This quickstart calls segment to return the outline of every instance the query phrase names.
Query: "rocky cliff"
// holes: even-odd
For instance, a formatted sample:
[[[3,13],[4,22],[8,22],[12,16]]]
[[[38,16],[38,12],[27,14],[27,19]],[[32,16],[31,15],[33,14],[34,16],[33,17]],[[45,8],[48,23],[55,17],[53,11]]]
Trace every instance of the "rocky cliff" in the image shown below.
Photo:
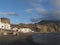
[[[40,31],[41,32],[60,32],[60,21],[49,21],[47,20],[45,21],[46,20],[42,21],[36,24],[36,26]]]

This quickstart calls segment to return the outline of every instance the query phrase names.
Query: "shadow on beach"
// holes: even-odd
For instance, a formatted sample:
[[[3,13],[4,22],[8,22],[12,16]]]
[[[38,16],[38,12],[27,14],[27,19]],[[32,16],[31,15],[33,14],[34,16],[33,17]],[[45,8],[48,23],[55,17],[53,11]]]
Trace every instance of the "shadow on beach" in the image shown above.
[[[41,43],[41,44],[38,44],[38,43],[32,41],[33,40],[31,35],[28,36],[25,36],[26,35],[22,36],[21,34],[20,36],[2,36],[0,37],[0,45],[60,45],[60,33],[52,33],[51,34],[49,33],[49,34],[42,34],[41,37],[43,35],[47,36],[46,38],[47,38],[47,44],[44,44],[44,42]],[[48,35],[48,36],[47,35]],[[39,38],[40,38],[40,37]],[[45,39],[44,40],[45,40]]]

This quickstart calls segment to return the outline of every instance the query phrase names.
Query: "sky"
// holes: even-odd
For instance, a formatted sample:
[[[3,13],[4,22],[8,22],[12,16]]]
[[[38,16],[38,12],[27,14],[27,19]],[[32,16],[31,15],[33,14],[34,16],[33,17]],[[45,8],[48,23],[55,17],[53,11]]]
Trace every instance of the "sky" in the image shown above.
[[[27,23],[25,24],[30,23],[32,23],[31,19],[33,18],[36,19],[41,19],[39,20],[46,19],[57,19],[56,15],[57,16],[58,13],[58,19],[60,19],[59,13],[60,15],[59,11],[60,12],[59,8],[60,10],[60,0],[0,0],[0,18],[3,17],[9,18],[11,22],[11,23],[15,24],[22,23]],[[56,10],[57,10],[57,11],[56,12]],[[56,13],[56,14],[55,15],[55,13]]]

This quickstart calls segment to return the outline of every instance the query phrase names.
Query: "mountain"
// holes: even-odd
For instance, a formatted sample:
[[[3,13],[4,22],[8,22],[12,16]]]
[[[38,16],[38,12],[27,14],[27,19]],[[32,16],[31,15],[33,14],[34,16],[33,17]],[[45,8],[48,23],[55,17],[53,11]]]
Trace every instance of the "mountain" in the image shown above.
[[[42,24],[47,23],[60,23],[60,20],[43,20],[39,22],[37,22]]]

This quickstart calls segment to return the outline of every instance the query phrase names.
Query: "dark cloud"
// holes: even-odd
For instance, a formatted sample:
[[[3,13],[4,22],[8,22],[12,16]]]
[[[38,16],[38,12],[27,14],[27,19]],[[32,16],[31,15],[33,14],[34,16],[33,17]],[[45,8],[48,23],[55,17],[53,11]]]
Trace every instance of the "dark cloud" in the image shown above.
[[[39,4],[43,1],[45,0],[34,0],[32,3],[33,8],[31,9],[26,10],[29,12],[32,12],[33,10],[36,11],[37,15],[41,15],[45,17],[40,18],[42,17],[38,18],[38,17],[32,19],[36,19],[34,20],[37,21],[40,19],[41,20],[60,20],[60,0],[49,0],[50,2],[48,3],[50,3],[52,7],[52,11],[51,9],[50,12],[46,10],[42,4]],[[38,3],[37,4],[37,2],[38,2]]]
[[[42,15],[44,16],[46,17],[42,18],[44,20],[60,20],[60,0],[50,0],[51,6],[52,4],[52,8],[51,12],[49,12],[45,14]],[[40,12],[39,14],[41,14]]]
[[[60,0],[49,0],[52,2],[50,2],[53,6],[53,7],[50,13],[48,13],[46,17],[45,18],[45,19],[54,20],[60,20]]]

